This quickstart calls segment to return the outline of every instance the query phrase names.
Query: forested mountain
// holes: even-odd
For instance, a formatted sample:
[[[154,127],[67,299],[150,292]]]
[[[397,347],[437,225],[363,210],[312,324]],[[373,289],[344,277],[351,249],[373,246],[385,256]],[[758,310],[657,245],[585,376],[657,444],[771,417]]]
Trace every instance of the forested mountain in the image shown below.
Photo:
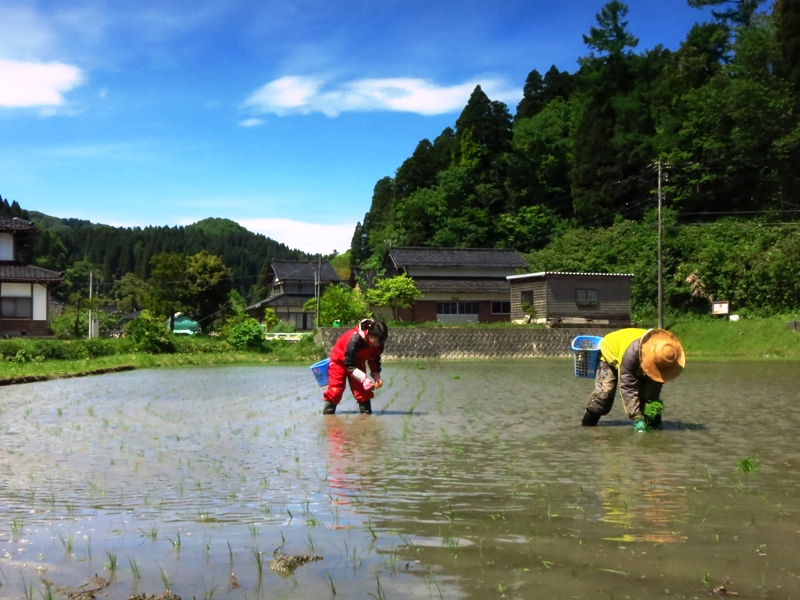
[[[800,196],[800,1],[778,0],[767,13],[757,12],[764,0],[687,0],[691,6],[714,6],[712,21],[695,24],[676,52],[659,46],[636,53],[638,40],[627,24],[628,7],[618,0],[612,0],[597,14],[597,23],[583,38],[588,51],[573,74],[552,67],[543,75],[534,69],[525,81],[524,96],[513,116],[505,104],[492,100],[477,86],[453,128],[446,128],[433,142],[422,140],[393,176],[377,181],[370,209],[355,229],[350,252],[355,263],[370,263],[382,256],[387,244],[459,247],[512,247],[527,253],[544,247],[568,230],[609,227],[622,219],[638,222],[656,205],[660,166],[664,205],[670,208],[677,223],[709,223],[724,217],[776,220],[798,217]]]
[[[41,266],[65,272],[74,264],[82,261],[97,269],[96,277],[109,285],[129,272],[146,281],[152,269],[150,258],[160,253],[192,255],[204,250],[223,259],[226,266],[230,269],[234,287],[244,294],[263,282],[264,273],[272,260],[311,260],[312,256],[298,250],[294,250],[263,235],[254,233],[227,219],[209,218],[187,226],[166,227],[114,227],[77,219],[62,219],[22,209],[16,201],[10,203],[0,197],[0,214],[14,216],[35,221],[39,231],[34,246],[26,249],[26,259]]]

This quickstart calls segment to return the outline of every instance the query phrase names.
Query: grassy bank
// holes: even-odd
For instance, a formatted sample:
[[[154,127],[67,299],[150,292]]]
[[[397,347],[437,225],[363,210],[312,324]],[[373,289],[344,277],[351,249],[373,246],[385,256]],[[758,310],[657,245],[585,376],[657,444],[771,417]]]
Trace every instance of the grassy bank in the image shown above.
[[[746,319],[738,321],[731,321],[722,318],[712,319],[665,319],[665,327],[674,333],[681,341],[689,358],[726,360],[800,359],[800,332],[788,327],[787,322],[800,319],[798,316],[763,319]]]
[[[321,349],[309,339],[296,343],[278,341],[269,343],[265,350],[260,352],[235,351],[223,342],[210,338],[177,338],[176,343],[177,352],[166,354],[153,354],[136,351],[135,347],[125,340],[79,340],[75,341],[10,339],[0,341],[0,385],[38,381],[141,368],[154,368],[188,366],[239,365],[252,365],[296,362],[311,363],[322,357]]]

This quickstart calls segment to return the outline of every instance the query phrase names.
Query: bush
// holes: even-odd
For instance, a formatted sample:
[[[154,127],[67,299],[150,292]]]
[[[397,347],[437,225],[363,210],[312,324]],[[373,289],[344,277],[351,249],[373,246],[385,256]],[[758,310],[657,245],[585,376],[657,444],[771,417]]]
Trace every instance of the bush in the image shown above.
[[[235,349],[241,351],[263,351],[267,349],[264,336],[264,332],[258,322],[252,318],[246,318],[230,328],[227,334],[226,341]]]
[[[135,345],[137,350],[153,354],[170,353],[174,353],[176,349],[173,337],[168,330],[167,326],[162,320],[154,318],[150,315],[148,311],[142,311],[140,316],[132,320],[126,325],[125,330],[126,337],[130,338]]]

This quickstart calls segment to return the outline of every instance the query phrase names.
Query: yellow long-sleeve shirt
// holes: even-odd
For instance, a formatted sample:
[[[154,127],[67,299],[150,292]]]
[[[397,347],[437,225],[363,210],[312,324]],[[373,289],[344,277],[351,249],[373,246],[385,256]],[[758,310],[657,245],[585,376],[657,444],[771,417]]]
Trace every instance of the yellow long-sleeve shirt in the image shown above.
[[[641,338],[647,331],[646,329],[636,328],[628,328],[615,331],[604,336],[600,344],[600,348],[602,357],[605,362],[616,369],[619,370],[623,355],[631,343]]]

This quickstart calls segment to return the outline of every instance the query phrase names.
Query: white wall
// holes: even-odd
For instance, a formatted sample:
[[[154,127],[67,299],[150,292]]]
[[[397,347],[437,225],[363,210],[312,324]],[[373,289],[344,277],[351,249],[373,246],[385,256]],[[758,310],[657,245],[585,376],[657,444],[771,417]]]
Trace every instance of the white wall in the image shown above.
[[[0,286],[0,296],[7,297],[18,297],[29,298],[32,296],[31,289],[31,284],[27,283],[2,283]]]
[[[48,295],[46,287],[40,284],[33,284],[33,304],[32,317],[34,321],[46,321],[47,317]]]
[[[9,233],[4,232],[0,234],[0,260],[14,260],[14,247],[13,236]]]

